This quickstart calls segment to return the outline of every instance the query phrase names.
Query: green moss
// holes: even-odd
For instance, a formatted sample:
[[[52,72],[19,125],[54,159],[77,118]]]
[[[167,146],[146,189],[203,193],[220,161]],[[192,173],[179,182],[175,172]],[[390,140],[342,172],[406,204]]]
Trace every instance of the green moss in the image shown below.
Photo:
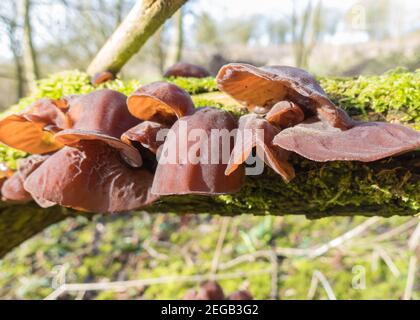
[[[210,77],[202,78],[185,78],[181,77],[175,78],[172,77],[167,79],[170,82],[174,83],[188,92],[193,95],[203,93],[218,91],[217,85],[214,77]]]
[[[155,206],[156,210],[171,211],[173,203],[182,205],[185,211],[197,212],[223,212],[228,215],[246,212],[262,214],[286,214],[299,213],[314,217],[321,215],[328,215],[333,209],[335,214],[340,214],[340,208],[344,208],[342,214],[349,214],[349,210],[368,215],[378,214],[378,210],[385,210],[382,215],[401,214],[412,214],[419,210],[419,179],[410,172],[402,169],[396,169],[402,161],[412,161],[414,169],[418,158],[418,153],[412,153],[409,159],[401,157],[381,161],[381,166],[367,165],[355,162],[339,162],[317,163],[295,156],[293,161],[298,175],[291,183],[286,184],[269,169],[263,176],[247,178],[246,186],[238,193],[234,195],[216,197],[211,200],[202,201],[203,197],[190,196],[184,197],[168,197]],[[367,119],[373,119],[380,114],[389,119],[398,115],[398,120],[419,127],[420,111],[420,72],[402,72],[397,70],[380,76],[361,77],[354,79],[322,78],[321,84],[333,100],[352,114]],[[86,93],[95,90],[86,74],[78,71],[69,71],[56,74],[38,82],[38,89],[30,96],[21,100],[17,105],[10,108],[6,113],[14,112],[22,109],[30,103],[42,97],[58,98],[65,95]],[[211,92],[218,89],[213,78],[196,79],[190,78],[168,79],[192,93],[205,93],[192,97],[197,106],[205,106],[210,105],[227,110],[238,116],[247,112],[220,92]],[[123,81],[119,79],[102,84],[99,88],[105,87],[115,89],[128,94],[141,84],[135,80]],[[0,150],[0,162],[6,162],[14,168],[16,158],[25,157],[24,153],[2,146]],[[377,169],[385,164],[389,164],[390,170]]]
[[[320,78],[321,85],[333,101],[352,114],[361,115],[363,119],[368,119],[371,112],[381,114],[382,118],[378,119],[398,120],[404,123],[413,123],[418,129],[420,124],[420,71],[414,72],[407,72],[404,70],[396,69],[379,76],[361,76],[355,79],[349,78]]]

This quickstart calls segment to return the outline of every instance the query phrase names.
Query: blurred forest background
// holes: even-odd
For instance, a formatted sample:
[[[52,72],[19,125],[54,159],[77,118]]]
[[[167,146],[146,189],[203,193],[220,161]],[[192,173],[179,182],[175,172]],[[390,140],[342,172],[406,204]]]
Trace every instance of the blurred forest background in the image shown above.
[[[137,298],[181,298],[188,289],[215,275],[227,293],[246,288],[257,299],[310,299],[420,298],[419,272],[412,260],[420,232],[418,217],[370,218],[325,218],[314,222],[298,216],[276,217],[259,217],[247,216],[229,217],[140,213],[135,216],[127,215],[98,217],[91,221],[84,218],[72,218],[53,226],[22,245],[0,261],[0,298],[45,298],[62,282],[89,284],[93,287],[63,293],[60,298],[78,299]],[[120,75],[123,79],[139,79],[142,83],[159,79],[167,67],[180,60],[200,64],[216,74],[221,65],[233,61],[248,62],[257,65],[275,64],[296,65],[321,76],[353,76],[367,74],[380,74],[392,68],[401,67],[414,71],[420,67],[420,2],[412,0],[367,0],[355,1],[311,0],[263,0],[258,2],[247,0],[191,0],[161,28],[123,69]],[[134,0],[2,0],[0,6],[0,109],[4,109],[29,93],[38,79],[59,71],[75,69],[84,70],[133,5]],[[148,282],[124,283],[117,287],[95,286],[99,282],[132,280],[157,279]]]

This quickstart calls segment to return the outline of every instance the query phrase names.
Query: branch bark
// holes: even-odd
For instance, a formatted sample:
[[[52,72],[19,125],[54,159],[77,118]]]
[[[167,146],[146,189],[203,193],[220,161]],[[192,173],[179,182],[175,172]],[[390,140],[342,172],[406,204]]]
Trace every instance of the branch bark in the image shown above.
[[[280,177],[268,169],[261,176],[248,177],[242,190],[238,194],[213,197],[186,195],[164,197],[156,203],[143,209],[151,213],[170,212],[178,214],[203,213],[217,214],[230,216],[242,214],[271,215],[303,214],[312,219],[329,216],[353,216],[357,215],[389,217],[393,215],[410,216],[418,214],[418,208],[409,201],[418,203],[420,186],[420,152],[413,152],[401,156],[370,163],[342,162],[318,163],[306,160],[297,156],[293,160],[298,175],[290,184],[285,184]],[[0,258],[16,246],[51,225],[72,216],[81,215],[91,218],[95,213],[80,212],[56,206],[48,209],[41,209],[34,203],[16,205],[2,202],[0,206]]]
[[[114,73],[118,73],[124,65],[134,54],[138,52],[145,43],[164,22],[188,0],[144,0],[138,1],[125,19],[114,33],[105,44],[88,67],[87,72],[91,75],[104,71],[110,71]]]

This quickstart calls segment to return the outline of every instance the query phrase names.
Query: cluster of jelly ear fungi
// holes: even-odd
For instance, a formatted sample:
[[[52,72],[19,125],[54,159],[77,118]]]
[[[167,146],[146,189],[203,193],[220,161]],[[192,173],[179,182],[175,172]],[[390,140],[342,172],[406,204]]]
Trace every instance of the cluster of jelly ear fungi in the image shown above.
[[[19,160],[17,172],[2,171],[2,196],[4,200],[23,202],[34,200],[43,208],[56,204],[84,211],[101,212],[120,212],[138,209],[157,201],[161,196],[194,194],[211,195],[234,193],[242,188],[245,177],[245,162],[254,149],[259,157],[288,183],[295,175],[293,167],[287,160],[292,151],[314,161],[352,160],[361,161],[372,161],[420,148],[420,133],[401,125],[378,122],[356,122],[331,102],[314,78],[304,70],[290,67],[256,67],[244,64],[228,64],[221,68],[216,79],[220,89],[248,108],[250,113],[237,119],[229,112],[211,107],[196,108],[189,94],[181,88],[168,82],[155,82],[140,87],[128,97],[114,90],[104,89],[82,95],[64,97],[58,100],[42,99],[34,103],[18,114],[10,115],[0,121],[0,141],[9,146],[33,154],[27,158]],[[219,136],[210,134],[215,129],[236,132],[236,139],[230,139],[228,161],[223,161],[223,152],[218,152],[219,161],[201,161],[204,156],[212,153],[214,147],[221,143]],[[180,135],[182,125],[189,131],[197,129],[203,130],[208,140],[179,142],[186,137]],[[205,75],[192,65],[180,64],[171,69],[185,71],[194,76]],[[176,162],[158,161],[159,157],[169,152],[176,154]],[[190,162],[190,151],[200,149],[198,161]],[[102,78],[110,77],[106,73]]]
[[[294,177],[293,167],[286,161],[291,151],[308,159],[319,162],[340,160],[369,162],[400,154],[420,148],[420,132],[401,125],[382,122],[365,122],[355,121],[331,101],[312,75],[302,69],[285,66],[262,67],[258,68],[251,65],[232,63],[222,67],[217,76],[218,87],[248,109],[251,113],[239,118],[239,132],[249,129],[252,134],[236,141],[226,173],[231,174],[245,161],[254,146],[258,154],[264,155],[264,161],[287,182]],[[261,129],[264,133],[262,138],[261,131],[256,129]]]

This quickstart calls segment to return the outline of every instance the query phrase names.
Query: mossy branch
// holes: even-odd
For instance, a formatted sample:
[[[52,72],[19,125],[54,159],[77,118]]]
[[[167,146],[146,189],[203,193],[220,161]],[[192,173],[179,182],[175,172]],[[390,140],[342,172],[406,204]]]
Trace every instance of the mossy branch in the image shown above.
[[[317,218],[327,216],[350,216],[359,215],[388,217],[394,215],[415,216],[420,210],[420,152],[416,151],[396,157],[370,163],[348,162],[337,162],[319,163],[307,160],[296,155],[292,159],[297,175],[288,185],[268,167],[261,176],[249,176],[243,189],[237,194],[213,197],[197,196],[175,196],[163,198],[153,205],[143,209],[149,212],[202,213],[229,215],[247,214],[272,215],[303,214],[310,218]],[[385,119],[402,122],[414,127],[418,126],[420,110],[417,87],[420,77],[419,73],[393,73],[382,76],[354,79],[321,79],[322,84],[332,98],[355,117],[366,119]],[[46,210],[38,208],[34,203],[19,205],[1,203],[0,211],[0,257],[25,240],[48,226],[73,215],[93,216],[93,214],[73,211],[56,206]],[[32,96],[21,100],[18,105],[12,107],[13,112],[19,110],[29,103],[41,97],[57,98],[63,95],[86,93],[96,89],[89,84],[89,78],[86,74],[78,72],[67,72],[55,75],[38,83],[38,91]],[[232,112],[237,115],[246,112],[232,100],[217,90],[213,78],[204,79],[182,79],[172,80],[192,93],[201,93],[193,97],[196,105],[212,105]],[[101,86],[112,88],[128,94],[139,85],[139,81],[122,81],[118,79]],[[0,161],[4,161],[13,166],[16,159],[26,155],[3,146],[0,149]]]
[[[114,33],[105,44],[90,64],[87,70],[91,76],[99,72],[106,71],[110,71],[114,73],[118,73],[128,60],[136,53],[137,53],[144,44],[166,20],[172,16],[187,0],[145,0],[141,1],[137,1],[135,5],[128,15]]]

